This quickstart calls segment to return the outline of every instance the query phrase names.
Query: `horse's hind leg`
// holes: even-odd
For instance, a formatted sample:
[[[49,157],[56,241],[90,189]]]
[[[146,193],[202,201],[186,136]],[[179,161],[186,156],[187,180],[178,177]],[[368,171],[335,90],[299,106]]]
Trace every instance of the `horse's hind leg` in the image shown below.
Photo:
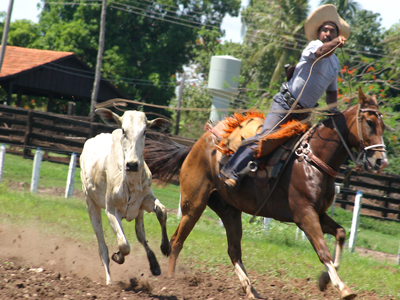
[[[143,222],[143,218],[144,210],[140,210],[135,220],[135,229],[138,240],[144,247],[145,248],[149,263],[150,263],[150,269],[153,275],[157,276],[161,274],[161,270],[155,255],[154,253],[149,247],[146,240],[144,226]]]
[[[241,242],[242,236],[242,229],[241,212],[221,199],[215,192],[210,198],[208,204],[211,209],[214,210],[221,219],[225,227],[228,241],[228,253],[234,266],[237,275],[241,283],[242,287],[248,298],[260,298],[258,294],[251,284],[250,280],[245,270],[242,260]]]
[[[340,293],[340,297],[343,299],[352,299],[356,297],[356,294],[352,292],[350,288],[342,281],[337,272],[330,253],[323,236],[322,227],[328,228],[327,224],[334,225],[330,222],[327,221],[329,217],[325,214],[321,216],[321,220],[314,210],[304,208],[304,209],[296,211],[294,216],[296,224],[304,231],[310,241],[320,260],[325,266],[333,285]],[[340,239],[342,233],[339,229],[339,234],[337,235]],[[329,232],[333,232],[333,228],[331,228]],[[341,255],[338,252],[336,256]]]
[[[333,265],[338,272],[338,270],[341,262],[341,258],[343,250],[343,246],[345,241],[346,234],[344,229],[325,213],[320,217],[320,222],[322,229],[323,233],[326,233],[335,236],[336,240],[335,247],[335,251]],[[325,290],[330,281],[330,278],[328,272],[324,272],[320,277],[319,282],[319,286],[321,291]]]

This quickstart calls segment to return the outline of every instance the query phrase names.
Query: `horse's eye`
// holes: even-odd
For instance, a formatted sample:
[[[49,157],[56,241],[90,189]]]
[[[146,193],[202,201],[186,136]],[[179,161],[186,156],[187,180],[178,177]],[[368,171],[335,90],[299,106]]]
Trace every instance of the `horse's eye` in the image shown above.
[[[373,121],[369,120],[367,120],[367,123],[370,128],[374,128],[375,127],[375,123]]]

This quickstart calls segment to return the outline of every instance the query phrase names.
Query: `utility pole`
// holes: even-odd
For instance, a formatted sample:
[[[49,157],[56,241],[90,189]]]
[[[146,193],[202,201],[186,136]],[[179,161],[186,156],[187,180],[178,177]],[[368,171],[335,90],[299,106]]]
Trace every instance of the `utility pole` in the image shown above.
[[[176,119],[175,131],[175,135],[178,135],[179,131],[180,114],[181,102],[183,91],[184,83],[186,79],[186,72],[184,72],[182,77],[179,89],[178,96],[177,110]]]
[[[97,103],[98,94],[99,90],[101,75],[102,59],[104,51],[105,29],[106,18],[106,14],[107,0],[103,0],[102,6],[101,19],[100,27],[99,46],[97,57],[96,69],[95,74],[95,78],[92,92],[91,101],[90,118],[91,122],[95,121],[95,106]]]
[[[10,19],[11,21],[11,16],[13,5],[14,0],[10,0],[9,3],[6,20],[3,33],[1,48],[0,55],[0,73],[1,71],[1,70],[5,54],[9,29]]]

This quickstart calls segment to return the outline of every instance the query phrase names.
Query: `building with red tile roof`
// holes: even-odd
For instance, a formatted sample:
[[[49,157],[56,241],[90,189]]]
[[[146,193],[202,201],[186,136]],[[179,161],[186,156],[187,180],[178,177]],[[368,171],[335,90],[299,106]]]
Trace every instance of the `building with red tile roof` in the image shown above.
[[[2,67],[0,73],[0,85],[7,93],[7,104],[11,104],[12,94],[17,95],[17,107],[22,95],[47,97],[49,99],[47,110],[52,111],[53,102],[57,99],[65,101],[81,102],[81,110],[83,113],[90,104],[94,78],[94,70],[92,69],[72,52],[33,49],[13,46],[6,46],[5,54]],[[126,95],[117,89],[113,84],[106,80],[102,79],[100,85],[98,96],[98,102],[102,102],[114,98],[122,98],[127,99]]]

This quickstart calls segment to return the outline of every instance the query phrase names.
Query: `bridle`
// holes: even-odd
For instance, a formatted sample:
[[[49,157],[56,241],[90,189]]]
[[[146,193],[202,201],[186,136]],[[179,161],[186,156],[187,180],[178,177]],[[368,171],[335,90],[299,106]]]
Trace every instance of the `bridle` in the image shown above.
[[[380,125],[382,126],[384,125],[382,113],[377,109],[368,108],[362,109],[360,104],[357,113],[357,118],[358,120],[357,125],[357,129],[359,138],[360,146],[361,151],[360,151],[356,161],[355,164],[357,166],[356,169],[361,170],[358,172],[365,172],[365,168],[364,168],[366,161],[369,165],[370,164],[368,160],[367,159],[367,151],[373,149],[371,150],[377,151],[386,152],[386,148],[385,144],[379,144],[371,145],[366,147],[364,141],[361,127],[362,121],[362,116],[360,113],[370,112],[375,114],[378,120]]]
[[[382,115],[377,109],[373,109],[369,108],[365,109],[361,109],[361,105],[358,105],[356,123],[359,141],[360,145],[359,148],[360,150],[356,159],[354,155],[343,136],[340,132],[333,117],[331,117],[332,122],[335,129],[341,141],[354,164],[354,167],[358,173],[362,173],[366,171],[365,168],[366,163],[371,164],[367,159],[367,152],[372,149],[372,150],[386,152],[386,148],[384,144],[378,144],[367,146],[365,144],[362,132],[362,113],[369,112],[375,113],[381,125],[383,124]],[[304,139],[300,146],[295,150],[295,154],[300,157],[302,157],[308,162],[313,162],[332,177],[336,177],[339,173],[336,171],[316,156],[313,153],[307,140],[309,139]],[[308,132],[309,137],[312,135]]]

